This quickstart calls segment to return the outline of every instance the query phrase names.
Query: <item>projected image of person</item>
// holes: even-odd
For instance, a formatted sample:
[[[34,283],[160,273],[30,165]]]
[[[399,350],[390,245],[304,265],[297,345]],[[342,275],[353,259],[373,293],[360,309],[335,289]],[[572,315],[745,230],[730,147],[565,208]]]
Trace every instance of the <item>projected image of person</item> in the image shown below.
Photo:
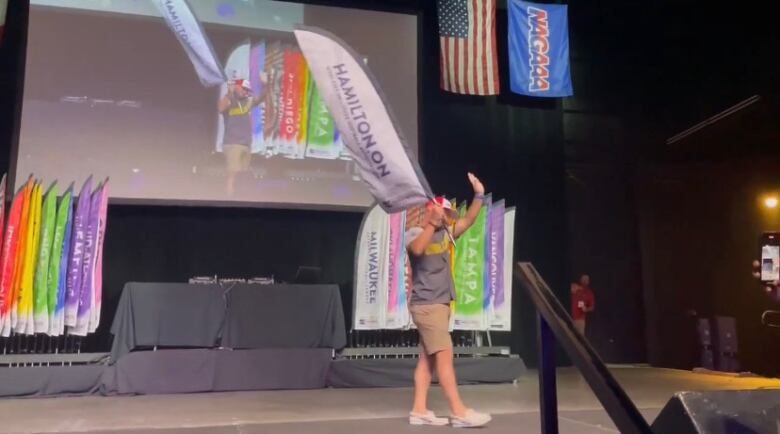
[[[223,151],[225,155],[227,166],[227,192],[231,197],[234,193],[236,176],[241,172],[249,171],[251,160],[252,126],[251,109],[265,101],[265,95],[252,96],[251,83],[248,79],[237,79],[228,84],[226,94],[218,101],[218,109],[224,118],[225,131],[223,141]],[[265,75],[261,73],[260,80],[265,83]]]

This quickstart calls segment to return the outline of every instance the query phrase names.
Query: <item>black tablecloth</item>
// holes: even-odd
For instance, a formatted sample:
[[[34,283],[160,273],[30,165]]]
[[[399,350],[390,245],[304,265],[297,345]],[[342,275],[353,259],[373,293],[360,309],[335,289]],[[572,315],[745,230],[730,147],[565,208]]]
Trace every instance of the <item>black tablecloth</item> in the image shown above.
[[[221,346],[231,348],[343,348],[346,344],[344,316],[338,285],[252,285],[248,284],[198,285],[171,283],[127,283],[122,293],[111,331],[114,336],[111,357],[113,362],[137,347],[149,346],[194,347],[210,348],[216,345],[221,337]]]

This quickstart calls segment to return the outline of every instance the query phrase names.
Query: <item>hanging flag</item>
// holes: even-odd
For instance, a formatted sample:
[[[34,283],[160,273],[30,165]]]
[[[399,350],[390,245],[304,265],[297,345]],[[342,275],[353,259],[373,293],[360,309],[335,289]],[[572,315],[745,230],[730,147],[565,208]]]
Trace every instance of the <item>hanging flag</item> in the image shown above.
[[[511,331],[512,325],[511,319],[512,299],[512,282],[513,262],[515,227],[515,208],[507,208],[504,215],[503,232],[503,252],[500,258],[502,262],[503,284],[500,291],[496,292],[493,304],[493,309],[492,320],[490,325],[492,330],[507,331]]]
[[[36,181],[31,193],[30,204],[28,218],[28,226],[23,268],[19,290],[18,319],[17,325],[15,331],[20,334],[30,335],[34,334],[34,319],[33,315],[34,295],[34,279],[40,236],[40,222],[42,202],[41,184]]]
[[[49,329],[47,333],[51,336],[55,336],[59,335],[58,316],[57,312],[58,306],[58,292],[60,281],[60,270],[65,242],[67,221],[71,206],[72,188],[72,184],[61,197],[57,208],[50,254],[46,285],[47,289],[47,299],[49,319]]]
[[[227,81],[219,61],[203,29],[186,0],[153,0],[166,23],[176,36],[190,59],[202,84],[207,87],[219,85]]]
[[[487,212],[487,206],[482,206],[477,218],[472,226],[458,239],[456,251],[455,283],[457,296],[454,319],[454,328],[460,330],[485,330],[484,315],[485,259],[485,236]]]
[[[60,260],[60,267],[59,282],[57,292],[57,305],[55,310],[56,318],[56,324],[55,335],[62,335],[65,331],[65,306],[67,291],[68,279],[67,279],[71,255],[71,246],[74,218],[74,212],[73,199],[71,195],[71,202],[67,208],[65,231],[63,239],[63,243],[62,256]]]
[[[250,65],[249,78],[253,96],[258,97],[263,95],[265,85],[260,78],[263,72],[265,60],[266,43],[262,43],[252,46],[250,53]],[[264,126],[263,120],[264,116],[264,104],[259,104],[251,109],[252,129],[252,136],[251,153],[260,153],[265,151],[263,136]]]
[[[2,275],[0,278],[0,335],[7,337],[10,335],[11,327],[11,308],[15,305],[13,295],[13,284],[15,277],[17,258],[17,252],[20,239],[20,230],[22,210],[23,206],[26,187],[22,187],[15,195],[8,214],[7,223],[3,240],[2,257],[0,260],[0,271]]]
[[[316,87],[312,81],[309,105],[310,109],[309,116],[306,157],[328,159],[336,159],[340,156],[342,148],[337,143],[335,126],[333,118],[330,114]]]
[[[491,205],[489,232],[488,233],[489,249],[488,253],[487,270],[487,285],[489,289],[490,297],[488,304],[486,313],[487,317],[487,325],[492,326],[495,313],[495,304],[497,299],[503,299],[504,295],[503,280],[504,227],[505,204],[505,200],[501,200]]]
[[[109,187],[107,178],[103,184],[101,201],[100,204],[98,236],[96,241],[97,245],[96,261],[94,274],[95,300],[95,304],[92,310],[92,317],[90,323],[90,332],[95,332],[99,324],[102,305],[102,266],[103,250],[107,220],[108,196]]]
[[[433,194],[418,164],[411,155],[407,145],[392,117],[389,108],[379,93],[378,87],[361,59],[351,48],[334,36],[319,29],[299,27],[294,32],[322,98],[333,116],[343,142],[356,162],[360,173],[370,192],[385,211],[389,213],[399,212],[416,205],[426,203]]]
[[[490,236],[492,228],[492,196],[487,194],[483,200],[483,206],[486,212],[485,223],[484,255],[484,283],[483,308],[486,315],[488,315],[492,296],[492,288],[490,284],[490,275],[489,271],[490,257],[492,246],[492,240]]]
[[[266,154],[272,156],[278,154],[278,145],[281,114],[283,105],[281,100],[283,86],[284,56],[285,49],[280,42],[276,42],[266,47],[265,68],[265,73],[268,81],[269,91],[269,95],[266,99],[263,122],[264,130],[264,141],[266,150]]]
[[[102,197],[102,185],[98,185],[89,198],[90,202],[84,241],[84,251],[81,272],[81,289],[79,293],[79,297],[77,318],[75,327],[71,330],[71,334],[78,336],[87,336],[90,322],[92,315],[92,309],[95,303],[94,280],[94,272],[95,258],[97,251],[97,239],[99,227],[100,205],[100,201]]]
[[[28,244],[28,233],[31,198],[35,181],[30,177],[23,190],[21,214],[19,220],[19,237],[18,246],[16,250],[13,279],[9,302],[10,317],[8,323],[8,329],[3,329],[3,336],[9,336],[10,332],[16,329],[19,317],[20,288],[22,281],[27,248]]]
[[[508,0],[509,30],[510,87],[513,92],[524,95],[546,97],[563,97],[573,95],[570,71],[567,5],[529,3],[521,0]]]
[[[308,71],[302,53],[296,49],[288,48],[284,54],[283,60],[284,68],[282,84],[282,115],[280,123],[280,136],[281,146],[280,153],[290,159],[302,159],[305,154],[305,131],[301,131],[307,126],[304,122],[306,116],[304,112],[308,101],[307,94]]]
[[[387,306],[384,328],[389,329],[398,329],[406,327],[408,323],[408,310],[405,301],[405,258],[406,246],[404,241],[405,225],[405,212],[391,214],[389,217],[389,231],[388,274],[388,283]]]
[[[78,311],[82,285],[82,276],[86,237],[89,222],[91,199],[91,193],[92,177],[90,176],[85,182],[79,194],[75,212],[71,238],[69,261],[67,276],[67,290],[65,298],[65,306],[64,325],[67,327],[75,327],[77,323]]]
[[[389,215],[380,207],[375,205],[365,214],[360,230],[356,248],[354,301],[355,311],[353,318],[353,330],[367,330],[380,329],[384,327],[388,288],[387,267],[389,247]]]
[[[440,84],[442,89],[454,93],[472,95],[499,95],[499,82],[497,58],[495,20],[496,0],[437,0],[440,47]]]
[[[55,181],[47,191],[42,205],[40,229],[40,244],[38,252],[33,286],[34,290],[34,303],[33,307],[34,323],[34,329],[35,333],[48,333],[50,328],[49,323],[49,301],[48,280],[49,264],[54,238],[54,233],[56,222],[56,210],[58,191],[57,184]]]

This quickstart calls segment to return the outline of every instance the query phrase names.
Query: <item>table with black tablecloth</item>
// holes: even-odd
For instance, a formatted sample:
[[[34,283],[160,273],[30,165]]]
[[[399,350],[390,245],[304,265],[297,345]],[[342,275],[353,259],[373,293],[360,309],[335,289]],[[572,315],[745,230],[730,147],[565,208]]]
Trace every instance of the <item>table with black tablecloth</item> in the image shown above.
[[[211,348],[219,344],[223,347],[238,349],[278,348],[327,348],[342,349],[346,344],[345,320],[338,285],[278,285],[232,284],[214,285],[167,283],[127,283],[122,293],[111,331],[114,336],[111,357],[113,362],[137,347],[184,347]]]

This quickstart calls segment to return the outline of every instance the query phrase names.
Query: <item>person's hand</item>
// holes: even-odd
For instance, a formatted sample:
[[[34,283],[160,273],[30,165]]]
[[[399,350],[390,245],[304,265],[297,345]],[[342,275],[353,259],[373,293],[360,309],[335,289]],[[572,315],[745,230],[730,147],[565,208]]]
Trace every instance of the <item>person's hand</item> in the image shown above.
[[[437,229],[443,227],[445,215],[444,210],[440,205],[436,204],[428,208],[427,213],[427,224],[431,224],[433,226]]]
[[[234,94],[235,90],[235,86],[233,82],[229,82],[228,85],[228,93],[227,91],[228,96],[232,97]]]
[[[485,191],[485,189],[483,185],[479,179],[472,173],[468,173],[467,175],[470,183],[472,184],[473,190],[476,195],[484,195]]]
[[[259,79],[261,83],[265,85],[266,84],[268,83],[268,76],[266,72],[265,71],[261,71],[259,75]]]
[[[778,290],[780,286],[780,281],[776,280],[772,282],[764,282],[764,290],[768,293],[772,293]],[[755,279],[760,280],[761,278],[761,264],[759,260],[754,260],[752,264],[753,268],[753,272],[752,274]]]

